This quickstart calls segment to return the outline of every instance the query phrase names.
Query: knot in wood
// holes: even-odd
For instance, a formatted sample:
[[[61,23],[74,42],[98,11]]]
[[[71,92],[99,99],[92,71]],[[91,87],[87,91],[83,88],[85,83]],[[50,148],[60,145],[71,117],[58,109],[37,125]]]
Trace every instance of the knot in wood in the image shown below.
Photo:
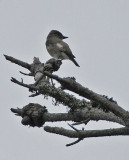
[[[29,125],[33,127],[38,126],[36,127],[41,127],[45,122],[43,118],[44,113],[48,111],[47,110],[45,106],[42,106],[38,104],[33,103],[29,103],[29,104],[24,107],[23,107],[22,111],[22,115],[21,115],[23,119],[22,119],[21,123],[24,125]]]
[[[44,67],[44,71],[47,71],[51,73],[55,71],[59,70],[60,66],[61,66],[62,62],[61,60],[57,60],[53,58],[49,59],[45,64]]]

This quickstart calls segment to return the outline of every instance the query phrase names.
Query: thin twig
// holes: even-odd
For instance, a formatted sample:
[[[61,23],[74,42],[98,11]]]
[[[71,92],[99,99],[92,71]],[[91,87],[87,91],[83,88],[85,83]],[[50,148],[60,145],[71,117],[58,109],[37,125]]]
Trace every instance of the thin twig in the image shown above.
[[[71,128],[77,132],[79,132],[79,130],[73,126],[71,124],[67,123]]]
[[[90,118],[87,119],[83,121],[73,123],[72,125],[79,125],[84,123],[86,125],[90,120]]]
[[[82,138],[78,138],[77,140],[71,143],[65,145],[68,147],[74,145],[78,143],[82,140],[84,139]]]
[[[41,94],[38,92],[35,93],[30,95],[29,97],[35,97]]]
[[[18,71],[22,74],[28,76],[33,76],[33,74],[31,73],[25,73],[21,71]]]
[[[39,89],[36,87],[31,85],[25,84],[24,83],[19,81],[12,77],[11,76],[11,81],[14,83],[19,84],[17,85],[23,86],[32,90],[37,91]]]

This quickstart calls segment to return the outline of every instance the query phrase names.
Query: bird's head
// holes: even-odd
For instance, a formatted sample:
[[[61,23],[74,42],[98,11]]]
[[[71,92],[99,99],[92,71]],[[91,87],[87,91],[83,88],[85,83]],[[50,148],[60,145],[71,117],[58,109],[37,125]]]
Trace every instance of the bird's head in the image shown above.
[[[65,36],[64,37],[62,33],[56,30],[51,30],[49,34],[48,33],[48,37],[53,37],[51,36],[56,37],[60,39],[64,39],[69,38]]]

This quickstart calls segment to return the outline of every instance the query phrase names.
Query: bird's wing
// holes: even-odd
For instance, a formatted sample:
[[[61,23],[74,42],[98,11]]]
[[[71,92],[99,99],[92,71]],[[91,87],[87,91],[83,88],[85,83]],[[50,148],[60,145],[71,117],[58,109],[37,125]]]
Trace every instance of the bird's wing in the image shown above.
[[[62,41],[59,42],[58,41],[56,45],[60,51],[65,53],[68,57],[72,59],[76,57],[72,54],[72,52],[70,48],[69,48],[68,44]]]

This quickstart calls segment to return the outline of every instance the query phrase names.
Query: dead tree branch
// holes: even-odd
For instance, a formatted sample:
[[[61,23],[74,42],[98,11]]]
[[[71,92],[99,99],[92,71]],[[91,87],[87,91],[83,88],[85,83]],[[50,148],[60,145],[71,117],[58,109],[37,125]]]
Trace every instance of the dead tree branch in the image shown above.
[[[21,86],[28,88],[30,92],[34,92],[29,96],[34,97],[40,95],[49,96],[55,99],[55,104],[61,104],[69,107],[69,111],[66,113],[49,113],[46,107],[35,103],[31,103],[25,106],[21,109],[17,108],[18,109],[11,108],[11,110],[15,115],[23,117],[21,123],[24,125],[28,125],[34,127],[40,127],[44,126],[44,130],[47,132],[61,135],[72,138],[79,138],[74,142],[67,144],[67,146],[73,145],[79,142],[85,138],[92,137],[116,136],[121,135],[129,135],[129,112],[125,110],[116,103],[112,98],[108,98],[107,96],[101,95],[92,91],[78,83],[74,77],[70,77],[62,78],[56,75],[52,74],[54,72],[58,70],[62,64],[61,60],[56,60],[52,58],[45,63],[41,63],[39,59],[35,57],[32,64],[29,64],[20,60],[14,58],[10,56],[4,55],[7,60],[29,70],[30,73],[19,72],[23,75],[28,76],[34,76],[34,80],[35,80],[34,84],[27,84],[23,83],[23,79],[21,82],[12,77],[11,79],[12,82]],[[99,130],[79,130],[74,127],[70,125],[73,130],[63,129],[65,128],[45,126],[45,122],[51,122],[72,121],[74,125],[80,124],[84,123],[86,125],[90,121],[98,121],[103,120],[117,123],[124,126],[120,128],[105,129]],[[77,94],[84,99],[77,98],[71,94],[66,92],[65,89]],[[59,89],[56,85],[51,82],[50,80],[54,79],[62,85]]]
[[[81,96],[82,96],[90,100],[96,101],[97,102],[102,105],[103,105],[109,110],[118,116],[122,118],[125,122],[128,127],[129,125],[129,112],[124,110],[124,109],[117,104],[108,100],[108,99],[103,96],[96,93],[92,91],[87,88],[83,87],[82,85],[78,83],[74,80],[70,78],[60,78],[59,76],[53,75],[47,72],[45,72],[45,76],[46,75],[58,81],[63,87],[64,88],[69,90],[80,95]]]
[[[21,109],[17,108],[18,109],[11,108],[11,111],[16,114],[14,115],[21,116],[23,118],[27,116],[28,116],[32,121],[33,117],[37,120],[40,116],[40,123],[41,121],[43,122],[41,126],[40,127],[46,122],[50,122],[65,121],[69,121],[78,122],[83,121],[87,119],[95,121],[104,120],[112,122],[115,122],[125,126],[125,123],[119,118],[112,113],[111,112],[107,113],[106,113],[102,110],[94,108],[93,107],[90,111],[88,108],[78,109],[77,108],[76,112],[70,112],[70,111],[67,113],[49,113],[46,108],[46,107],[40,105],[36,103],[29,103],[29,104],[25,106]],[[32,126],[30,122],[30,125],[28,122],[28,125]],[[34,125],[37,126],[39,127],[39,125]]]
[[[31,66],[31,65],[27,63],[20,60],[19,60],[7,55],[4,55],[6,59],[7,60],[11,62],[21,66],[29,70],[30,70]]]
[[[14,78],[12,78],[11,81],[17,84],[30,89],[31,90],[36,91],[41,94],[49,96],[55,98],[56,102],[59,103],[60,103],[71,108],[71,109],[75,109],[81,107],[79,108],[84,107],[88,107],[89,109],[91,108],[89,104],[89,103],[84,100],[80,100],[76,98],[72,95],[69,95],[71,94],[65,92],[59,88],[56,88],[51,85],[51,84],[44,82],[40,85],[36,86],[25,84],[24,83],[19,81]]]
[[[84,130],[79,130],[79,132],[78,132],[71,130],[66,129],[58,127],[54,127],[46,126],[45,125],[44,130],[47,132],[56,134],[65,136],[71,138],[82,138],[97,137],[113,136],[117,136],[122,135],[122,136],[126,135],[129,135],[129,128],[125,127],[121,128],[113,129],[95,130],[90,130],[82,131]]]

